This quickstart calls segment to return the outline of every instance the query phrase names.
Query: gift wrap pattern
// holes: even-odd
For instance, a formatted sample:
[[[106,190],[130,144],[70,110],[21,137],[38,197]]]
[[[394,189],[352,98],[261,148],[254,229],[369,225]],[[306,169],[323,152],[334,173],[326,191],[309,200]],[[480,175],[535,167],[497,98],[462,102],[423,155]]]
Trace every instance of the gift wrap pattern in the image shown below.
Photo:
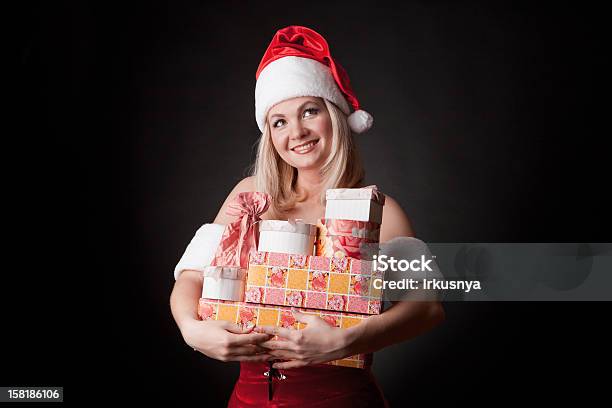
[[[319,256],[338,257],[346,256],[358,259],[371,259],[372,255],[377,254],[378,245],[380,233],[380,225],[372,222],[334,219],[323,219],[318,220],[317,226],[318,228],[317,235],[315,255]]]
[[[294,255],[271,252],[255,252],[251,254],[247,277],[245,302],[272,305],[290,306],[303,308],[369,314],[380,314],[382,290],[374,288],[374,278],[382,278],[382,272],[374,271],[372,262],[345,257],[333,257]]]
[[[293,329],[302,329],[306,327],[305,323],[297,322],[293,316],[290,307],[248,304],[241,302],[200,298],[198,308],[198,315],[203,320],[222,320],[243,325],[250,324],[261,326],[275,326]],[[332,326],[346,329],[356,325],[368,317],[368,315],[360,315],[348,313],[308,310],[301,310],[301,313],[317,315],[323,319]],[[370,364],[371,354],[360,354],[325,363],[327,364],[358,368],[362,368]]]

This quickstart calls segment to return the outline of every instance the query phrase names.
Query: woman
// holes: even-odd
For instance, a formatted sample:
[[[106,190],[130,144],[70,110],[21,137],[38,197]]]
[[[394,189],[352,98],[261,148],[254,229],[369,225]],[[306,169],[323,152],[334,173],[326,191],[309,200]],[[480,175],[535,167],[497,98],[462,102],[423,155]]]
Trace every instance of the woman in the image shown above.
[[[319,364],[359,353],[369,353],[414,337],[437,325],[445,314],[438,302],[396,302],[380,315],[374,315],[348,330],[331,327],[318,317],[294,312],[296,319],[308,324],[306,328],[298,331],[271,327],[242,327],[222,321],[198,321],[195,308],[202,289],[201,266],[211,258],[193,261],[196,252],[202,253],[208,238],[213,244],[220,235],[220,229],[212,231],[210,223],[199,230],[175,271],[177,279],[171,298],[172,312],[187,344],[206,355],[222,361],[241,361],[241,372],[228,406],[319,406],[323,407],[386,406],[385,401],[369,368],[359,369]],[[307,27],[291,26],[278,31],[263,57],[256,75],[256,120],[262,133],[252,176],[240,181],[228,195],[213,224],[225,225],[232,221],[226,214],[227,206],[239,192],[262,191],[272,195],[272,204],[262,219],[301,219],[313,224],[325,214],[325,189],[362,187],[364,173],[353,140],[353,134],[367,130],[372,124],[372,116],[361,110],[345,71],[330,55],[328,45],[322,36]],[[386,195],[380,241],[384,242],[399,236],[414,236],[407,216],[395,200]],[[275,377],[273,396],[269,402],[268,376]],[[284,340],[270,340],[277,334]]]

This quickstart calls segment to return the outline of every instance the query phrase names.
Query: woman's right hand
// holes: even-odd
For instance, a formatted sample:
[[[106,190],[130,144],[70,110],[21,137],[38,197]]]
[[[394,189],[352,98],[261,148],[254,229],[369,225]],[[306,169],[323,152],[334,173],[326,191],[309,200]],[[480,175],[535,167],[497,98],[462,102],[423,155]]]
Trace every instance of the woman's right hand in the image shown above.
[[[253,332],[254,326],[243,327],[237,324],[219,320],[211,320],[203,321],[191,319],[182,323],[180,328],[184,339],[187,344],[195,350],[201,352],[207,356],[224,362],[233,361],[264,362],[274,357],[268,354],[266,349],[259,346],[259,343],[270,340],[273,336],[266,334]]]

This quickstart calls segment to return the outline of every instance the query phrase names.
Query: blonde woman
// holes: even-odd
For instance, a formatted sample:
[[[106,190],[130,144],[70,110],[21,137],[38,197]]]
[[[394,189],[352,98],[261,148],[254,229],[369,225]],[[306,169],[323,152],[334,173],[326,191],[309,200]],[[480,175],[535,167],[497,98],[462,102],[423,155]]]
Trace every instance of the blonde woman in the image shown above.
[[[277,31],[263,58],[256,75],[256,120],[262,133],[252,175],[239,182],[228,195],[213,224],[206,224],[199,229],[175,270],[176,283],[171,298],[172,312],[185,341],[189,346],[214,359],[241,362],[241,373],[228,403],[232,407],[289,406],[343,407],[362,406],[386,406],[386,402],[369,368],[359,369],[320,364],[359,353],[370,353],[414,337],[432,328],[443,319],[444,313],[439,302],[396,302],[380,315],[374,315],[348,330],[332,327],[319,318],[294,312],[296,319],[308,324],[300,331],[270,327],[243,327],[223,321],[199,321],[196,308],[202,287],[201,269],[209,262],[224,225],[232,221],[226,214],[227,205],[241,192],[259,191],[271,194],[272,204],[262,219],[301,219],[313,224],[325,214],[325,191],[330,188],[363,187],[364,172],[352,135],[366,131],[372,125],[372,117],[361,109],[344,70],[330,55],[327,43],[321,35],[306,27],[290,26]],[[384,242],[397,237],[414,235],[408,217],[394,199],[386,195],[380,241]],[[275,378],[275,391],[271,396],[264,373]],[[270,340],[275,335],[280,335],[284,340]]]

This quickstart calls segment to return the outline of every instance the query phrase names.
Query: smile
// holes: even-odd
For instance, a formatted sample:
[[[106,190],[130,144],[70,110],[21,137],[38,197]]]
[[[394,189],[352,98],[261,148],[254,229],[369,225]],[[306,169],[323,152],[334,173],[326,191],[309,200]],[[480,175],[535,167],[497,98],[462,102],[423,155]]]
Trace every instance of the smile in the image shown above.
[[[289,149],[299,154],[304,154],[310,152],[315,146],[318,143],[319,139],[316,139],[302,144]]]

